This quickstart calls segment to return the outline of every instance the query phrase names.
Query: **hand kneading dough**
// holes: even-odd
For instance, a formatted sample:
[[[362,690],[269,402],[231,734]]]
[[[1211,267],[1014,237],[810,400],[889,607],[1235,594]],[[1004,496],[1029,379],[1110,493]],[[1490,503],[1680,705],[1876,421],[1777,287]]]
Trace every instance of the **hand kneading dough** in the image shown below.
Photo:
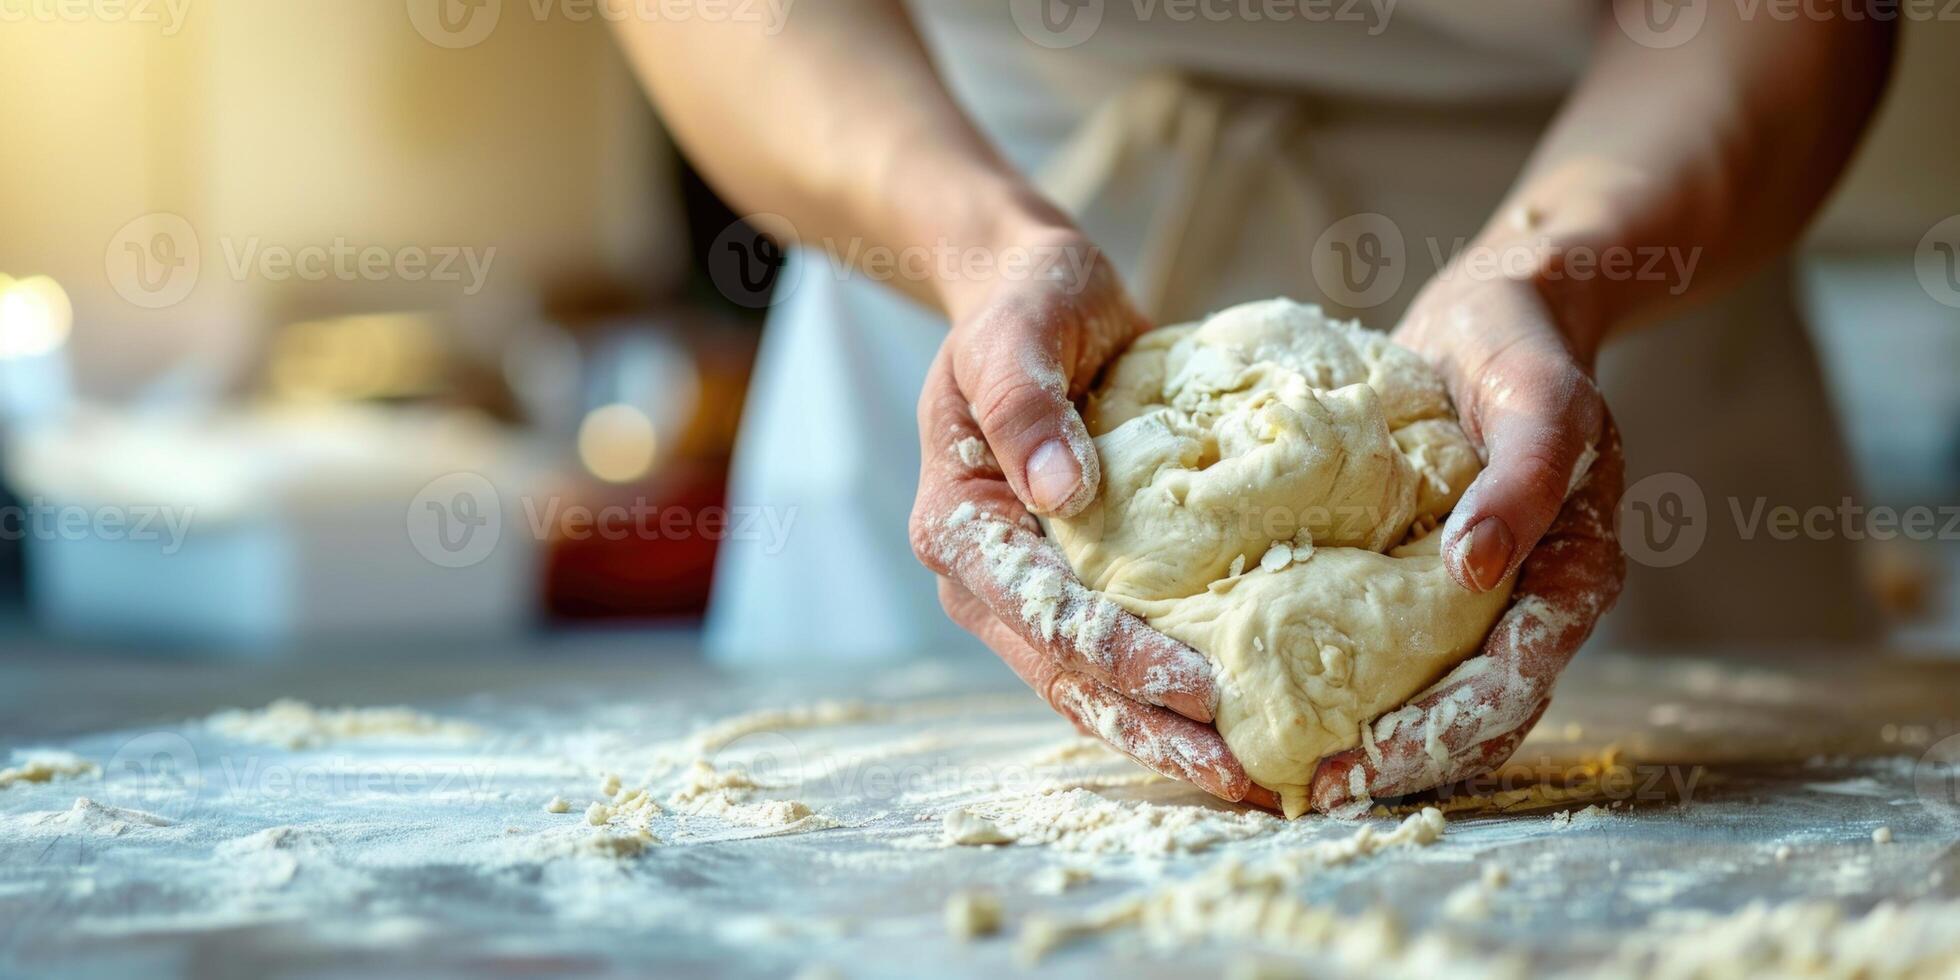
[[[1097,501],[1075,519],[1049,521],[1047,528],[1084,582],[1212,659],[1220,676],[1219,729],[1254,781],[1280,793],[1289,817],[1306,809],[1306,787],[1320,758],[1360,744],[1359,725],[1409,700],[1477,648],[1508,602],[1510,583],[1479,596],[1457,587],[1441,566],[1436,528],[1481,468],[1438,377],[1416,355],[1355,324],[1331,321],[1316,308],[1281,299],[1234,306],[1199,325],[1163,328],[1144,335],[1113,363],[1083,412],[1102,459],[1102,483]]]

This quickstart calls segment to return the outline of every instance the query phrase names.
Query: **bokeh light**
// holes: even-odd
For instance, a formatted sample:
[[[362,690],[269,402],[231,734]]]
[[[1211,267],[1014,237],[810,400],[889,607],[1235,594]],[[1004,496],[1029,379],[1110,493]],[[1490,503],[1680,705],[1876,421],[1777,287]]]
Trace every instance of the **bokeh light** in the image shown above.
[[[622,403],[614,403],[595,409],[582,420],[578,434],[578,451],[581,462],[593,476],[611,483],[630,483],[644,476],[652,469],[657,447],[656,427],[646,413],[637,407]]]

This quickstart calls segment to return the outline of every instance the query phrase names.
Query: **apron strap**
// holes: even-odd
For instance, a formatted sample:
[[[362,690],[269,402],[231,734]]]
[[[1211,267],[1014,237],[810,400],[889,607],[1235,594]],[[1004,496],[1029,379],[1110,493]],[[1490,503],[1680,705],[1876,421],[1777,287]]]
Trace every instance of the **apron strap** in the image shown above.
[[[1276,213],[1289,233],[1306,236],[1282,244],[1311,240],[1332,213],[1325,190],[1297,160],[1296,140],[1304,134],[1304,100],[1264,94],[1243,94],[1169,73],[1147,75],[1094,110],[1037,175],[1037,184],[1066,210],[1080,216],[1124,178],[1158,168],[1167,170],[1168,188],[1160,199],[1127,205],[1147,212],[1146,231],[1140,244],[1132,287],[1142,311],[1158,324],[1194,318],[1207,312],[1207,300],[1256,205],[1262,216]],[[1277,195],[1255,202],[1251,197],[1262,189]]]

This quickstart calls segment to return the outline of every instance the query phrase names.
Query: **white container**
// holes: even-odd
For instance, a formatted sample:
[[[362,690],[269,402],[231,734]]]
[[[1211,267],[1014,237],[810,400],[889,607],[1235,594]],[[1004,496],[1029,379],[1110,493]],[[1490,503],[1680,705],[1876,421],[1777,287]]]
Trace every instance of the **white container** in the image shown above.
[[[337,407],[299,412],[241,412],[212,417],[135,417],[90,411],[60,425],[23,432],[10,444],[9,467],[27,509],[14,522],[23,526],[30,602],[42,624],[61,635],[133,643],[265,651],[327,638],[488,638],[526,629],[539,609],[542,546],[517,501],[543,484],[514,439],[477,420],[450,415]]]

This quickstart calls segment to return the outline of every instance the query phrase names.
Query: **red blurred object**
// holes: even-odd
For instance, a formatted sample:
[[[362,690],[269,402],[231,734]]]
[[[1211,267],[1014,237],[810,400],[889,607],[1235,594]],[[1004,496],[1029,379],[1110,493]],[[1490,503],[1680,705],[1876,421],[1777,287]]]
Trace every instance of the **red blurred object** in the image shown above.
[[[545,588],[547,611],[551,616],[576,619],[697,619],[705,612],[721,533],[725,533],[726,464],[719,462],[677,462],[648,484],[634,487],[587,487],[588,498],[577,499],[559,510],[548,547]],[[586,516],[611,512],[615,526],[634,508],[648,517],[628,533],[601,533]],[[716,531],[718,513],[722,532]]]

